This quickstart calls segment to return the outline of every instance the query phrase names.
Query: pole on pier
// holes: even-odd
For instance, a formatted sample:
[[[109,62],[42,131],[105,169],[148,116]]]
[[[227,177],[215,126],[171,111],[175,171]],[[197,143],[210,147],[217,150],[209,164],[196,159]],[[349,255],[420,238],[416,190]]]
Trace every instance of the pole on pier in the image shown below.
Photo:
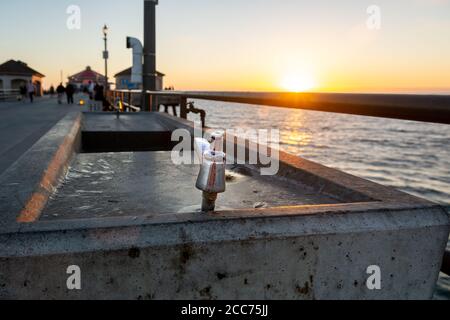
[[[156,5],[158,5],[158,0],[144,0],[144,50],[143,57],[144,55],[143,76],[143,91],[156,91]],[[142,94],[142,105],[144,111],[156,111],[155,107],[150,104],[149,100],[145,98],[146,94]]]
[[[185,97],[181,97],[180,100],[180,117],[183,119],[187,119],[187,98]]]
[[[109,85],[108,72],[108,65],[109,53],[107,44],[108,42],[108,30],[109,32],[107,25],[105,24],[102,30],[103,31],[104,39],[103,37],[104,43],[104,48],[103,57],[105,64],[105,85],[104,89],[105,95],[107,94]]]

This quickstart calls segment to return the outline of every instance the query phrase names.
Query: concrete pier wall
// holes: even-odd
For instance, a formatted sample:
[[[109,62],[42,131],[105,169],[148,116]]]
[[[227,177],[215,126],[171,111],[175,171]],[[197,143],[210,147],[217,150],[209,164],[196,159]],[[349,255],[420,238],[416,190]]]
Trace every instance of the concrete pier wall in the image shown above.
[[[413,210],[327,213],[312,215],[296,215],[292,211],[278,217],[197,219],[192,216],[189,222],[169,223],[152,222],[128,227],[22,233],[14,235],[0,236],[0,299],[249,299],[428,299],[432,297],[444,248],[448,238],[448,217],[443,211],[431,208],[427,210]],[[67,268],[73,264],[81,268],[81,290],[67,290]],[[381,268],[381,290],[369,290],[366,284],[368,277],[367,268],[375,265]]]

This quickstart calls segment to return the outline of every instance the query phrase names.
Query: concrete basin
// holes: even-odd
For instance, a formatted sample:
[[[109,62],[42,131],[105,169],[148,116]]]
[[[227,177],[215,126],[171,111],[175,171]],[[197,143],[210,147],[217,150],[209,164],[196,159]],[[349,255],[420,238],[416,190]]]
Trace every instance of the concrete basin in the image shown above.
[[[259,176],[258,165],[229,165],[228,170],[228,191],[219,196],[218,212],[206,214],[195,211],[202,194],[194,188],[198,167],[194,165],[174,165],[170,158],[172,131],[181,127],[193,132],[192,123],[163,114],[126,114],[117,119],[115,114],[73,114],[66,117],[0,178],[0,299],[276,299],[429,299],[433,295],[450,229],[449,216],[441,207],[427,201],[285,153],[280,153],[280,170],[275,177]],[[81,271],[81,290],[67,288],[69,266],[77,266]],[[370,286],[373,266],[379,269],[380,289]]]

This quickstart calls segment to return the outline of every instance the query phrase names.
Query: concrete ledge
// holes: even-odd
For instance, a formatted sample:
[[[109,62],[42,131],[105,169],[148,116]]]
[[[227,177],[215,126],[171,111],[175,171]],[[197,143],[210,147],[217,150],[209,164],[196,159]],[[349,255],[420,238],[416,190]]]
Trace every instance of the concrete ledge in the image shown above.
[[[17,230],[19,226],[15,222],[32,222],[37,220],[48,199],[59,183],[72,158],[73,154],[79,149],[80,127],[82,118],[80,113],[74,112],[69,114],[44,136],[38,142],[4,173],[0,177],[0,233],[12,229]]]
[[[0,262],[3,266],[0,275],[0,298],[5,299],[139,299],[428,299],[432,297],[449,231],[447,214],[436,208],[428,210],[384,211],[301,216],[220,220],[186,223],[152,224],[125,227],[45,232],[24,233],[0,237]],[[65,284],[67,279],[66,268],[71,265],[81,266],[83,281],[82,291],[67,291]],[[382,271],[382,291],[372,291],[365,287],[367,266],[378,265]]]
[[[273,210],[270,214],[262,212],[259,216],[244,213],[200,214],[182,214],[167,216],[151,216],[138,219],[129,218],[115,219],[92,219],[58,222],[38,222],[22,228],[21,232],[0,235],[0,257],[14,257],[68,253],[74,253],[81,249],[86,251],[126,249],[131,246],[151,246],[180,245],[185,241],[177,237],[179,229],[190,230],[190,241],[208,243],[248,239],[256,240],[267,238],[306,236],[313,236],[319,234],[330,234],[360,232],[389,231],[401,231],[409,229],[442,227],[449,223],[448,215],[440,207],[400,209],[384,209],[350,208],[342,205],[341,210],[315,211],[308,214],[302,214],[300,209],[291,208],[280,212]],[[130,237],[130,231],[134,232],[139,229],[139,237]],[[108,234],[106,242],[100,241]]]
[[[34,222],[40,217],[41,213],[48,201],[50,197],[54,192],[60,181],[61,176],[66,172],[71,159],[75,151],[76,142],[79,137],[81,125],[81,117],[79,116],[74,123],[67,135],[59,146],[44,173],[36,190],[27,202],[21,212],[17,220],[20,223],[27,223]]]

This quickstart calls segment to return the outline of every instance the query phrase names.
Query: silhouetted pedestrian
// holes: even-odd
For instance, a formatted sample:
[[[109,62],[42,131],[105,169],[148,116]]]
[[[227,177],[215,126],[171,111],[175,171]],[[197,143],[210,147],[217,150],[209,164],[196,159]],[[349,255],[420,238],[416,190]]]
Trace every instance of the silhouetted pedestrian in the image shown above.
[[[73,96],[75,93],[75,87],[71,84],[69,83],[66,87],[67,104],[73,104]]]
[[[102,111],[103,109],[103,103],[105,99],[104,94],[104,87],[101,85],[97,83],[96,84],[94,88],[95,95],[94,96],[95,104],[94,111]]]
[[[62,83],[61,82],[59,86],[58,86],[56,90],[58,98],[58,104],[62,104],[62,102],[63,96],[66,90]]]
[[[94,98],[95,92],[94,94],[95,88],[95,84],[91,81],[90,80],[87,87],[88,95],[89,93],[90,107],[91,112],[93,110],[95,106]]]
[[[74,97],[75,89],[73,85],[69,83],[66,87],[67,103],[70,104],[74,104]]]
[[[35,85],[31,82],[33,81],[29,81],[28,85],[27,86],[27,91],[30,101],[30,103],[33,103],[34,101],[34,97],[36,89]]]
[[[22,85],[20,88],[21,101],[25,102],[27,97],[27,87],[26,85]]]
[[[55,93],[55,89],[53,85],[52,85],[49,90],[49,93],[51,97],[53,97]]]

